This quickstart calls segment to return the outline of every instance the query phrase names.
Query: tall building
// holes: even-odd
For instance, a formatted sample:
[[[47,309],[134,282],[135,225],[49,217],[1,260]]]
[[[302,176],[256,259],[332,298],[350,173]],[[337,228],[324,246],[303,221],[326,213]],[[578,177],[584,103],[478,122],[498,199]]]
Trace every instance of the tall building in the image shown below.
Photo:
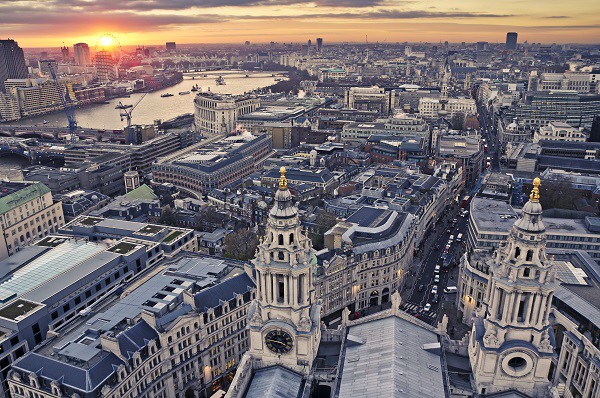
[[[548,260],[545,251],[546,231],[542,218],[542,208],[539,202],[539,190],[540,180],[536,177],[530,199],[522,211],[522,217],[516,221],[506,242],[490,260],[490,278],[483,307],[478,313],[473,325],[468,351],[473,370],[474,385],[478,394],[491,394],[514,389],[529,396],[543,396],[550,385],[549,377],[555,354],[553,345],[554,335],[549,320],[554,292],[556,288],[554,262]]]
[[[316,39],[317,47],[317,52],[321,53],[322,52],[323,40],[322,38],[318,38]]]
[[[260,99],[255,95],[240,95],[236,96],[224,94],[217,94],[209,92],[198,93],[194,100],[194,122],[196,131],[201,134],[207,136],[230,133],[236,129],[238,117],[255,111],[260,105]]]
[[[98,80],[102,82],[106,82],[114,80],[118,77],[117,71],[113,57],[112,53],[110,51],[102,50],[96,53],[95,58],[95,63],[97,75]]]
[[[488,42],[482,41],[480,41],[476,43],[476,50],[479,51],[484,51],[488,49]]]
[[[91,57],[90,50],[88,44],[84,43],[77,43],[73,45],[74,49],[74,53],[75,63],[78,65],[86,66],[91,64]]]
[[[250,344],[249,350],[243,357],[234,380],[227,394],[230,398],[246,396],[253,397],[264,387],[265,378],[273,380],[278,377],[269,377],[268,373],[275,369],[278,374],[285,374],[291,384],[310,375],[312,367],[321,340],[320,317],[321,304],[315,298],[313,279],[316,274],[314,259],[314,250],[310,239],[303,233],[298,215],[298,208],[294,206],[285,175],[286,170],[282,166],[278,190],[275,195],[274,205],[270,211],[266,227],[265,239],[260,242],[251,270],[256,284],[256,298],[248,310],[248,317]],[[300,396],[301,383],[297,383],[285,396]]]
[[[518,33],[516,32],[508,32],[506,36],[506,49],[509,50],[516,50],[517,48],[517,43]]]
[[[174,42],[166,42],[166,50],[169,51],[175,51],[176,49],[176,43]]]
[[[28,71],[25,62],[23,51],[19,46],[17,42],[11,39],[0,40],[0,92],[5,92],[5,81],[8,79],[25,79],[28,75]]]

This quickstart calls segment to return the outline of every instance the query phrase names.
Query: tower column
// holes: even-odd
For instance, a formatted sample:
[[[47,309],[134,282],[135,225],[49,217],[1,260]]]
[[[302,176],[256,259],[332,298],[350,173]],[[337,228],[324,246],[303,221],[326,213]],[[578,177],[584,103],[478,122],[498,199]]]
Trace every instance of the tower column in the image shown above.
[[[524,322],[528,324],[530,321],[535,298],[535,293],[529,293],[528,295],[527,308],[526,310]]]
[[[513,303],[514,309],[512,315],[512,317],[510,321],[515,322],[517,322],[518,318],[518,314],[520,306],[521,301],[522,293],[517,293],[516,296],[515,302]]]
[[[536,327],[540,324],[542,323],[543,318],[547,301],[547,296],[542,295],[542,298],[537,310],[538,312],[536,315],[536,319],[535,321]]]
[[[546,305],[544,317],[542,319],[543,324],[547,324],[548,323],[548,319],[551,308],[553,293],[550,293],[547,298],[547,303]]]
[[[508,297],[505,298],[505,304],[503,314],[503,321],[506,323],[510,322],[511,314],[510,315],[510,310],[512,307],[515,293],[513,292],[508,293]]]
[[[498,310],[500,303],[500,297],[499,297],[501,294],[499,288],[495,287],[493,288],[492,303],[492,307],[490,315],[490,317],[495,318],[496,318]]]

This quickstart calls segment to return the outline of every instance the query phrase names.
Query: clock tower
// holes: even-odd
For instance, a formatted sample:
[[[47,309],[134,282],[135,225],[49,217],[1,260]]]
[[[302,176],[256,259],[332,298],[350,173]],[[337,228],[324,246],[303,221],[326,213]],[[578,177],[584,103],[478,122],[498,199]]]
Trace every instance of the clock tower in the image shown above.
[[[278,190],[275,195],[274,205],[269,213],[265,236],[258,245],[256,257],[252,261],[252,273],[256,286],[256,297],[249,310],[248,314],[250,337],[250,347],[248,354],[254,359],[259,361],[261,367],[280,365],[304,375],[308,375],[317,352],[320,340],[320,305],[316,302],[313,281],[316,264],[316,259],[310,238],[303,234],[298,216],[298,211],[292,201],[292,196],[287,186],[285,174],[286,170],[282,166]]]
[[[555,355],[553,344],[554,338],[549,321],[552,300],[555,289],[555,272],[553,262],[548,260],[545,252],[546,240],[545,226],[542,220],[542,208],[539,202],[539,189],[540,181],[537,177],[533,183],[534,187],[529,200],[522,209],[522,217],[515,222],[507,240],[496,252],[491,260],[490,275],[484,304],[474,320],[468,350],[473,372],[474,383],[478,394],[488,394],[514,389],[533,397],[545,397],[551,383],[549,379],[552,360]]]

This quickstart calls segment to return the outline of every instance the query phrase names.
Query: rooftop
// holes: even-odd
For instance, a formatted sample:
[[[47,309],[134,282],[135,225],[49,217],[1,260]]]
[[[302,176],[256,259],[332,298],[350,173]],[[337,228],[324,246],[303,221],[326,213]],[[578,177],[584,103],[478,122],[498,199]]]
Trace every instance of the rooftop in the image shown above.
[[[8,182],[0,181],[0,214],[3,214],[18,206],[23,204],[50,192],[50,189],[42,183],[38,182]]]
[[[347,398],[376,396],[406,398],[436,398],[445,397],[444,366],[442,361],[440,345],[437,334],[405,319],[394,316],[370,321],[350,327],[348,332],[343,369],[340,383],[339,396]]]

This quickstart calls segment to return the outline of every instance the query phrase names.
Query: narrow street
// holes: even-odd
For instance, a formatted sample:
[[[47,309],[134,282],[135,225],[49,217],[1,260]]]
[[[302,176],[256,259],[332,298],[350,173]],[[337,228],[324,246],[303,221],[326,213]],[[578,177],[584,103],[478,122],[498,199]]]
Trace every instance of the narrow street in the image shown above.
[[[440,282],[434,282],[436,265],[441,265],[444,249],[451,235],[455,238],[448,253],[452,256],[452,264],[458,262],[463,252],[463,245],[466,239],[466,228],[468,217],[460,217],[460,204],[455,204],[438,223],[433,233],[429,237],[424,245],[424,251],[421,257],[414,259],[422,264],[412,285],[408,287],[410,290],[409,299],[402,303],[402,309],[433,325],[437,322],[438,312],[442,302],[455,299],[455,293],[445,294],[444,289],[449,286],[456,286],[457,272],[458,268],[452,265],[446,270],[440,269]],[[437,303],[433,302],[434,294],[432,290],[433,286],[437,286],[438,292]],[[463,234],[462,242],[456,242],[458,234]],[[455,228],[451,227],[453,218],[457,220]],[[428,304],[432,305],[428,311],[424,311],[424,307]]]

